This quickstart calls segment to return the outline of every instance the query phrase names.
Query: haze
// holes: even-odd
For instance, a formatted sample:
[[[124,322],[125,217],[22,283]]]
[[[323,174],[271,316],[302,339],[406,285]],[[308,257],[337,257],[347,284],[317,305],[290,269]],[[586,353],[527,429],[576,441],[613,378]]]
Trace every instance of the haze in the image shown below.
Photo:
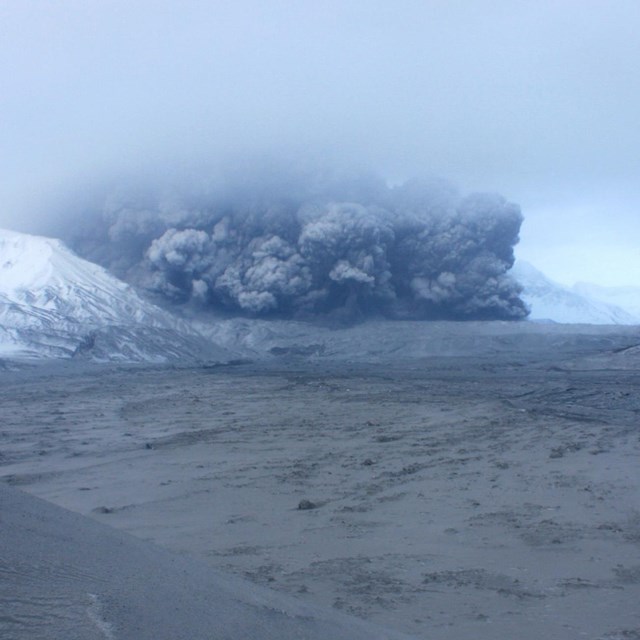
[[[640,6],[637,2],[323,2],[70,2],[44,3],[5,0],[0,7],[0,226],[33,232],[46,230],[56,198],[82,191],[88,183],[116,175],[140,175],[151,172],[187,173],[226,159],[285,155],[297,162],[321,161],[333,165],[375,170],[393,183],[417,174],[443,176],[466,190],[496,191],[522,206],[525,219],[516,253],[560,281],[586,280],[602,284],[636,284],[640,283],[639,148],[640,77],[638,73]]]

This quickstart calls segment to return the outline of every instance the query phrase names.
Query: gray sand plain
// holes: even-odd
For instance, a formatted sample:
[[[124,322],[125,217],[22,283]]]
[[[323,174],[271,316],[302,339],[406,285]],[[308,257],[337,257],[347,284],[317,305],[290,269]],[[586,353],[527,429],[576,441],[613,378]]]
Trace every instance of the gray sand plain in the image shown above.
[[[0,486],[1,520],[0,525],[0,636],[5,640],[247,640],[281,640],[288,638],[351,640],[407,640],[407,636],[371,625],[328,609],[322,609],[222,573],[188,556],[180,556],[90,519],[61,508],[16,489]]]
[[[376,329],[377,347],[368,351],[336,331],[342,354],[303,345],[271,348],[272,356],[231,366],[151,367],[75,364],[19,368],[0,373],[1,433],[0,474],[6,483],[145,540],[311,604],[347,613],[421,638],[437,640],[522,638],[614,640],[640,638],[640,333],[639,329],[531,327],[528,323],[499,332],[491,322],[415,329],[408,324]]]

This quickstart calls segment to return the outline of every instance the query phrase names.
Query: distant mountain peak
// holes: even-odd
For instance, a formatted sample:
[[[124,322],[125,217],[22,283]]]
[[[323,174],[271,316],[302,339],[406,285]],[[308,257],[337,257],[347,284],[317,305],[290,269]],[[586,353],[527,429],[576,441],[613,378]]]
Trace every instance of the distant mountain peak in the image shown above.
[[[628,309],[599,298],[593,292],[596,285],[582,285],[570,288],[555,282],[528,262],[518,260],[512,270],[512,274],[524,289],[521,297],[531,309],[529,319],[536,321],[550,321],[559,323],[592,324],[610,324],[631,325],[640,324],[640,314],[635,314]],[[638,300],[640,304],[640,294]]]

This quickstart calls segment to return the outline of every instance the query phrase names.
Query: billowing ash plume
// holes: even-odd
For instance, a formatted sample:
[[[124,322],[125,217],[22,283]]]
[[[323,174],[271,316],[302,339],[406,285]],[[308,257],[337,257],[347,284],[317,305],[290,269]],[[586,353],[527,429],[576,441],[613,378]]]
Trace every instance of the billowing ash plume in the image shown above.
[[[379,314],[396,318],[520,319],[528,313],[519,297],[520,287],[507,273],[512,265],[522,217],[519,208],[498,195],[478,194],[463,197],[443,182],[413,180],[394,188],[373,177],[345,180],[315,176],[272,175],[251,181],[236,179],[178,196],[151,194],[108,198],[94,215],[75,220],[66,238],[79,253],[110,268],[115,274],[177,303],[188,303],[255,316],[306,317],[327,312],[348,317]]]

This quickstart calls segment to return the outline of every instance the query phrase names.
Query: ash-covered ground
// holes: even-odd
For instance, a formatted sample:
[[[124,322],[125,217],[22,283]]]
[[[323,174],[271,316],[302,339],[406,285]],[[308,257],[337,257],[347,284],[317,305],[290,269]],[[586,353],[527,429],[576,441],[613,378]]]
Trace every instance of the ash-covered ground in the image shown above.
[[[194,367],[132,367],[75,363],[0,372],[1,435],[0,472],[2,480],[50,501],[274,589],[431,640],[517,638],[524,640],[607,640],[640,638],[640,429],[640,330],[632,329],[569,327],[517,324],[499,332],[493,323],[453,324],[385,323],[379,348],[358,359],[338,331],[334,336],[344,353],[307,346],[271,348],[271,357],[228,366]],[[391,346],[401,338],[416,340],[415,356]]]

